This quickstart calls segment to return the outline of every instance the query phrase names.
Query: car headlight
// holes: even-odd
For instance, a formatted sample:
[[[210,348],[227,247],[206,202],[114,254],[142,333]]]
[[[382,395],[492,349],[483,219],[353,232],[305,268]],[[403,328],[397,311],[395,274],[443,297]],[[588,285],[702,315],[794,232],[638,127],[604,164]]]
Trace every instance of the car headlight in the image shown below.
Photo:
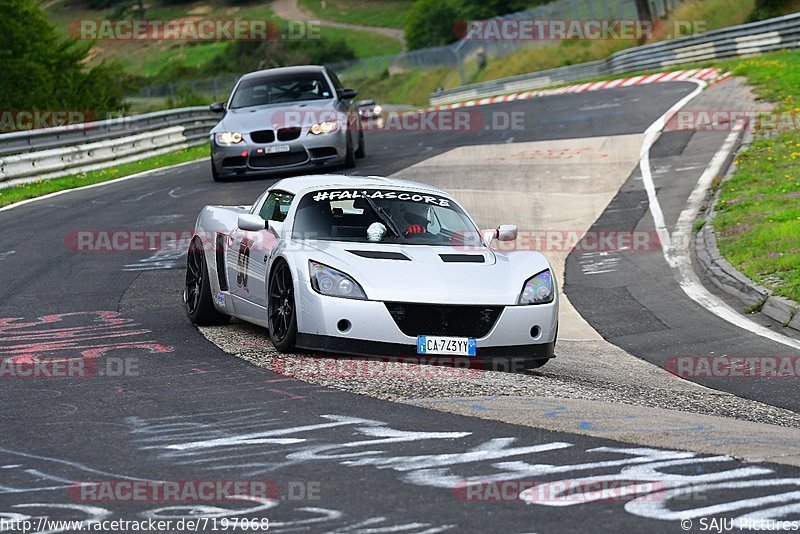
[[[554,285],[551,272],[547,269],[532,277],[526,281],[518,300],[518,304],[522,305],[551,303],[554,299]]]
[[[325,121],[313,124],[310,129],[311,133],[317,135],[330,133],[334,131],[338,128],[338,124],[334,121]]]
[[[241,133],[237,132],[223,132],[215,134],[215,139],[218,145],[229,145],[236,144],[242,141],[243,137]]]
[[[359,284],[346,274],[328,266],[309,259],[309,269],[312,288],[319,293],[324,295],[345,298],[366,300],[367,298],[365,293]]]

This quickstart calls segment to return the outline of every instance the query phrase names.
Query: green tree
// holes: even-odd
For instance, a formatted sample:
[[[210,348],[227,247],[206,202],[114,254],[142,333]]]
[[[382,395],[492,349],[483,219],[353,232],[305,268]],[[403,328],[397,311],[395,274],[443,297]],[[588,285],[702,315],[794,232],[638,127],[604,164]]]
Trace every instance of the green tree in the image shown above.
[[[413,50],[427,47],[440,46],[453,42],[458,39],[457,32],[459,20],[464,18],[462,8],[453,0],[416,0],[410,9],[406,18],[405,35],[408,48]]]
[[[791,13],[796,10],[796,3],[789,0],[756,0],[756,5],[754,10],[750,17],[751,21],[761,20],[786,14]]]
[[[84,43],[68,38],[61,37],[47,19],[36,0],[0,0],[0,10],[3,14],[3,30],[0,34],[0,103],[5,109],[26,110],[89,110],[101,117],[104,112],[122,109],[124,93],[131,88],[131,83],[118,65],[104,62],[91,66],[86,65],[92,43]]]

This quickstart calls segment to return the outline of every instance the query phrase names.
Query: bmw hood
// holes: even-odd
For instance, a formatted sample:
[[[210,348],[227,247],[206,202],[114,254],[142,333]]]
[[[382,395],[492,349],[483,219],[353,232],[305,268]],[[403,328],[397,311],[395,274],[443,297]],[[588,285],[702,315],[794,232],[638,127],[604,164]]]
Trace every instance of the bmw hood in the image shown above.
[[[348,275],[361,285],[370,300],[403,302],[487,305],[516,305],[525,281],[529,278],[550,267],[544,256],[532,251],[501,253],[485,248],[472,250],[443,246],[370,244],[350,242],[327,242],[316,241],[303,243],[308,247],[305,257],[334,268]],[[309,275],[307,265],[297,265],[299,278],[308,282]]]
[[[224,118],[216,125],[212,131],[214,133],[225,131],[236,131],[243,133],[259,130],[301,126],[308,129],[313,123],[325,120],[332,120],[340,116],[332,99],[328,101],[310,101],[288,104],[284,103],[235,109],[228,110]]]

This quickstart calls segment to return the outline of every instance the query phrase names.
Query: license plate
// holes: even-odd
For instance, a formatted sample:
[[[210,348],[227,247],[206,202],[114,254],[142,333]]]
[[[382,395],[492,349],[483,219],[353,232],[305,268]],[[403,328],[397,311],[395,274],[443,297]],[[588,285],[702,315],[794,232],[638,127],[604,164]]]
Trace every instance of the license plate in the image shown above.
[[[288,152],[290,151],[290,145],[278,145],[276,146],[265,147],[263,150],[263,154],[268,154]]]
[[[422,336],[418,336],[417,349],[417,354],[440,354],[451,355],[476,356],[476,342],[475,338],[448,337],[438,336]]]

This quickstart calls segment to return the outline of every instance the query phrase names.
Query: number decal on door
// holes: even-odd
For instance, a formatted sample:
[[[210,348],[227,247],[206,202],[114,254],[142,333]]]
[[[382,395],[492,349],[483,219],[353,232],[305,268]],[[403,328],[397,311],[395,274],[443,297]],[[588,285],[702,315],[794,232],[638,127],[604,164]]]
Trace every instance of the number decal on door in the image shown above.
[[[250,255],[250,247],[252,243],[249,239],[244,238],[241,243],[239,248],[237,262],[237,286],[241,288],[245,291],[249,292],[248,285],[248,271]]]

